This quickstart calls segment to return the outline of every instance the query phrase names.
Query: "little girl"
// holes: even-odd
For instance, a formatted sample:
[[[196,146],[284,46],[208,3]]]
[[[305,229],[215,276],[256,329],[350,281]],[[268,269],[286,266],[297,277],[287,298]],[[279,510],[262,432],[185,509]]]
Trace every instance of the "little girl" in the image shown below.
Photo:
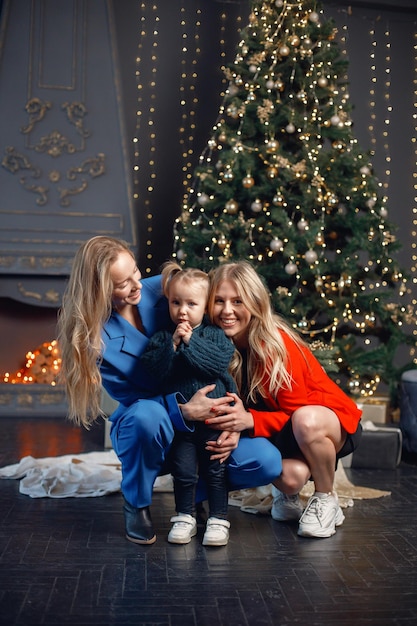
[[[225,396],[227,392],[236,392],[236,386],[227,369],[234,352],[234,346],[221,329],[210,324],[205,315],[209,289],[209,277],[204,271],[192,268],[183,269],[174,262],[167,262],[162,271],[162,284],[164,293],[168,300],[170,316],[174,326],[173,331],[163,330],[154,334],[142,356],[142,362],[151,374],[160,381],[161,393],[180,392],[187,401],[197,390],[206,385],[216,383],[215,390],[207,395],[218,398]],[[202,422],[190,422],[190,432],[176,432],[170,453],[174,483],[174,491],[177,514],[170,519],[173,524],[168,536],[169,543],[187,544],[197,532],[195,513],[195,491],[199,476],[206,483],[209,508],[209,515],[203,540],[203,546],[222,546],[228,543],[230,523],[227,519],[228,490],[226,482],[225,458],[211,458],[212,454],[206,448],[208,440],[217,441],[220,431],[211,429]]]

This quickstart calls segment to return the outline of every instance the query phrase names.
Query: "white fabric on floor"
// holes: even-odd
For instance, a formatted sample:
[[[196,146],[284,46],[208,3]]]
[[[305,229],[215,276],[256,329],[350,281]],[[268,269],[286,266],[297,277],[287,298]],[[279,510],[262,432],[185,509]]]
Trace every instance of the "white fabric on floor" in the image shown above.
[[[38,459],[29,456],[22,458],[19,463],[0,468],[0,478],[20,479],[19,492],[34,498],[48,497],[55,498],[80,497],[96,497],[106,495],[120,490],[121,480],[121,468],[119,460],[113,450],[102,452],[95,452],[42,458]],[[172,491],[172,476],[157,477],[154,487],[154,491]]]
[[[94,452],[36,459],[30,456],[22,458],[19,463],[0,468],[0,478],[20,479],[19,492],[34,498],[48,497],[55,498],[80,497],[97,497],[119,491],[121,482],[121,465],[113,449],[102,452]],[[229,505],[238,506],[244,511],[251,513],[268,513],[272,505],[271,485],[262,487],[234,491],[229,494]],[[353,506],[353,500],[375,498],[390,495],[389,492],[353,485],[348,479],[340,462],[335,477],[335,487],[342,507]],[[157,477],[153,491],[173,491],[171,475]],[[303,489],[300,495],[306,500],[313,492],[313,484],[311,480]]]

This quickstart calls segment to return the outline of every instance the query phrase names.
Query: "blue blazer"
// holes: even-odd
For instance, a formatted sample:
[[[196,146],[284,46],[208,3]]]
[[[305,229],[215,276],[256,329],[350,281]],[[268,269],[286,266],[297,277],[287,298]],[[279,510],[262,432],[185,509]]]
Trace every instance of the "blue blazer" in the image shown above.
[[[151,398],[165,407],[176,427],[182,430],[190,430],[185,424],[177,402],[186,402],[181,395],[176,393],[163,396],[158,393],[158,384],[147,372],[141,363],[140,358],[148,343],[151,336],[158,330],[169,327],[170,321],[167,301],[162,292],[160,275],[142,280],[142,287],[141,298],[138,307],[144,328],[145,334],[134,327],[115,311],[105,325],[102,332],[102,337],[104,344],[103,356],[100,368],[103,386],[112,398],[119,402],[119,406],[109,419],[113,422],[120,418],[128,407],[140,399]]]

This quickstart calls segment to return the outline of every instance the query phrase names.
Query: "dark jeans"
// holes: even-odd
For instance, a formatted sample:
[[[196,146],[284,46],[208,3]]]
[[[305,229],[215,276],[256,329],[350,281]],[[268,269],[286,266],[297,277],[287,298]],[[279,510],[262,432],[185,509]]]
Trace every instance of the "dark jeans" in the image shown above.
[[[174,480],[174,490],[176,509],[177,513],[195,515],[195,492],[199,476],[207,484],[207,496],[209,507],[209,515],[217,518],[226,519],[227,514],[228,494],[226,479],[226,464],[210,460],[210,454],[205,448],[207,440],[216,440],[220,433],[209,428],[203,423],[195,422],[195,432],[176,432],[169,456]]]

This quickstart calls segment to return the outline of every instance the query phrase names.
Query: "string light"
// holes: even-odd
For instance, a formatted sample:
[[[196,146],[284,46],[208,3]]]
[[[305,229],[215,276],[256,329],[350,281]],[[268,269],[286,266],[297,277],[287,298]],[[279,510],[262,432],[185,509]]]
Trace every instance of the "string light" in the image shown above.
[[[180,10],[181,18],[180,24],[181,28],[182,49],[181,66],[181,76],[179,88],[179,97],[181,108],[181,124],[179,130],[181,151],[183,163],[182,167],[183,177],[183,186],[185,190],[189,187],[192,176],[194,149],[194,138],[196,127],[196,113],[198,105],[198,99],[196,91],[196,84],[198,76],[197,68],[199,55],[201,54],[200,41],[201,15],[201,10],[197,8],[195,22],[193,26],[194,32],[194,38],[190,33],[190,27],[185,18],[186,14],[186,10],[183,6]]]
[[[3,382],[13,384],[49,384],[56,387],[56,382],[61,366],[61,356],[57,341],[53,340],[52,342],[45,342],[33,350],[27,352],[25,364],[21,369],[12,374],[8,372],[3,375]]]
[[[417,33],[414,33],[414,73],[413,84],[414,88],[413,95],[414,100],[413,105],[414,110],[413,115],[413,121],[414,133],[412,138],[412,142],[414,146],[414,168],[413,177],[414,183],[413,187],[414,191],[414,206],[412,210],[413,215],[412,226],[412,241],[411,245],[412,249],[412,257],[411,274],[412,282],[415,288],[412,303],[413,310],[417,310],[417,299],[415,294],[417,287]],[[417,342],[417,326],[414,330],[414,334]],[[416,355],[416,349],[414,349],[412,354]]]
[[[192,160],[194,153],[193,143],[195,128],[195,110],[199,102],[195,94],[187,101],[185,95],[185,87],[180,84],[181,103],[183,107],[182,120],[180,131],[183,162],[183,186],[184,190],[183,201],[183,209],[187,207],[189,199],[194,193],[198,180],[192,180],[195,164]],[[220,15],[219,41],[220,57],[222,63],[226,62],[226,37],[231,37],[230,20],[230,15],[224,10]],[[195,31],[194,60],[191,65],[197,65],[198,56],[201,52],[199,45],[199,32],[201,11],[197,11],[197,19],[195,25]],[[216,144],[214,134],[199,158],[200,163],[211,162],[212,149]],[[210,199],[198,197],[195,208],[195,222],[198,223],[199,219],[204,219],[204,203]],[[182,260],[179,238],[174,224],[174,238],[176,251],[175,255],[178,261]],[[234,26],[237,37],[242,29],[242,16],[237,14]],[[228,243],[223,246],[223,239],[219,237],[212,240],[212,249],[220,244],[227,255]],[[229,82],[223,73],[221,88],[221,96],[224,98]],[[217,125],[221,119],[225,109],[221,106],[216,123],[213,128],[213,132],[217,130]],[[196,83],[199,78],[197,68],[191,73]],[[180,23],[185,32],[189,32],[184,20]],[[187,60],[183,57],[182,68],[186,66]],[[188,150],[185,149],[186,138],[188,138]],[[182,69],[182,83],[185,77]],[[190,57],[189,49],[186,57]],[[188,88],[194,90],[194,86]]]
[[[368,31],[370,43],[370,80],[369,97],[370,119],[368,129],[371,145],[371,155],[375,156],[378,150],[383,152],[384,163],[383,180],[379,184],[383,191],[381,198],[381,228],[383,228],[383,222],[388,213],[390,180],[391,172],[390,137],[389,133],[392,113],[393,109],[391,99],[391,33],[389,23],[383,24],[379,17],[375,19],[363,14],[362,19],[369,20],[373,22]],[[414,200],[416,204],[412,210],[413,217],[411,235],[411,246],[412,250],[411,263],[411,281],[413,285],[417,286],[417,130],[417,34],[414,33],[414,111],[413,119],[414,135],[412,139],[414,146]],[[414,323],[413,334],[417,339],[417,323],[416,319],[417,299],[414,294],[409,305],[403,304],[398,306],[410,324]],[[354,13],[350,7],[348,11],[342,9],[338,12],[344,15],[345,19],[340,40],[344,54],[348,57],[347,45],[348,37],[348,20]],[[384,45],[384,56],[383,65],[378,65],[377,44]],[[404,281],[399,293],[402,298],[412,293]],[[415,364],[417,351],[416,347],[410,346],[409,352]],[[376,98],[382,94],[383,104],[378,109]],[[383,89],[378,88],[378,82],[384,74]],[[382,140],[377,138],[376,133],[377,128],[381,129]],[[382,287],[379,283],[374,285],[368,285],[370,289]],[[377,110],[383,111],[381,118],[377,120]],[[377,31],[377,26],[385,30]],[[364,392],[362,387],[360,394]]]
[[[143,1],[140,6],[140,19],[138,49],[136,59],[136,88],[137,98],[135,134],[132,140],[134,145],[134,162],[133,169],[134,199],[136,203],[140,200],[139,189],[143,189],[144,199],[143,203],[146,217],[146,227],[145,258],[150,264],[153,257],[152,250],[153,216],[151,205],[151,197],[156,184],[156,146],[157,140],[155,118],[156,106],[157,72],[158,27],[160,19],[158,15],[158,8],[155,3],[150,6]],[[143,56],[144,41],[148,43],[151,54],[144,64]],[[144,268],[145,274],[149,274],[151,269],[150,265]],[[144,128],[147,128],[146,142],[144,141],[145,133]],[[145,72],[148,72],[148,78],[145,83]],[[153,38],[148,42],[146,41],[149,37]],[[138,138],[142,137],[141,143]],[[148,105],[144,106],[147,100]],[[147,144],[147,149],[143,148]],[[145,167],[145,157],[147,162]]]

